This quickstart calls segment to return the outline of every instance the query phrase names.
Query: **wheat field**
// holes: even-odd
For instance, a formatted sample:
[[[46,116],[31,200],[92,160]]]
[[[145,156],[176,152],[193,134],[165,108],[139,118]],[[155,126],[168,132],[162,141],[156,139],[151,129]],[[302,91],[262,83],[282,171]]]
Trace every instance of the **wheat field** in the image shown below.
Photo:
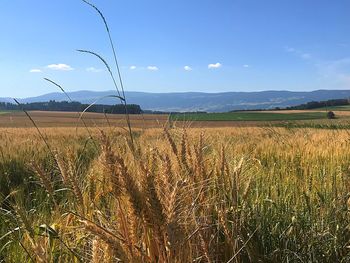
[[[113,128],[90,128],[89,134],[84,129],[66,128],[43,128],[44,142],[35,129],[25,128],[2,128],[0,132],[0,190],[1,194],[0,239],[0,257],[3,262],[350,262],[349,226],[350,154],[350,134],[345,130],[293,129],[275,128],[177,128],[134,130],[134,145],[129,140],[127,130]]]

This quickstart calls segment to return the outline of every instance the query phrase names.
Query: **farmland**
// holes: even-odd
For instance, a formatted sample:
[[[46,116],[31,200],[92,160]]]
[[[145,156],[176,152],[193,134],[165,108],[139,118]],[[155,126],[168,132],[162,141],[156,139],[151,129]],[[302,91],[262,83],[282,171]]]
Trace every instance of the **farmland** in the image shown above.
[[[107,126],[112,125],[121,127],[126,126],[124,115],[112,114],[108,114],[106,115],[98,113],[85,113],[80,120],[80,114],[75,112],[59,112],[37,111],[28,112],[32,118],[39,127],[80,127],[84,126],[83,120],[89,127],[100,126]],[[0,116],[0,127],[33,127],[33,125],[24,112],[11,112],[9,113],[5,113]],[[164,124],[169,117],[166,115],[130,115],[132,123],[134,127],[159,127],[159,125]]]
[[[349,187],[350,139],[346,129],[280,128],[269,125],[281,123],[266,115],[264,121],[206,120],[168,123],[168,115],[131,115],[134,143],[130,141],[122,116],[90,113],[84,116],[88,129],[78,122],[76,113],[42,112],[29,112],[44,138],[39,135],[37,130],[24,114],[17,112],[0,116],[0,185],[2,212],[0,219],[1,247],[0,258],[10,262],[90,262],[117,262],[117,258],[125,262],[189,262],[196,259],[200,262],[335,262],[350,260],[349,241]],[[295,123],[324,123],[329,121],[324,119],[304,120]],[[336,122],[345,123],[347,117],[343,116]],[[285,115],[294,114],[292,120],[298,113],[280,113]]]
[[[0,61],[2,71],[0,85],[0,263],[304,263],[350,263],[350,142],[349,37],[348,30],[350,1],[281,1],[134,1],[27,1],[11,0],[0,6],[0,22],[2,34]]]
[[[336,111],[337,120],[326,120],[326,112],[318,111],[272,111],[256,112],[252,111],[250,112],[214,113],[170,114],[170,116],[166,114],[154,114],[130,115],[131,123],[134,128],[162,128],[169,120],[178,127],[238,127],[273,126],[288,122],[298,125],[299,124],[342,124],[347,123],[350,118],[350,112],[346,111]],[[83,127],[84,123],[90,127],[110,126],[125,127],[126,124],[124,115],[113,114],[85,113],[81,120],[79,113],[69,112],[55,112],[31,111],[30,115],[39,127]],[[0,116],[0,127],[33,127],[32,123],[24,113],[19,112],[3,112]]]
[[[326,119],[326,116],[324,112],[300,112],[296,113],[262,112],[256,112],[253,111],[249,112],[241,112],[219,113],[203,113],[175,114],[170,116],[174,120],[197,121],[280,121],[299,120]]]

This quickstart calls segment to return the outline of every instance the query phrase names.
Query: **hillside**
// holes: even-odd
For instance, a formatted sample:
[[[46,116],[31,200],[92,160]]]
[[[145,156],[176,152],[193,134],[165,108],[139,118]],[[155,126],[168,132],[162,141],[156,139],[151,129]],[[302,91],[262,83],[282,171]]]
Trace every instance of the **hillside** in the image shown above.
[[[196,92],[176,93],[161,93],[131,92],[126,92],[127,103],[140,105],[142,109],[147,110],[172,111],[196,111],[223,112],[233,110],[260,109],[266,109],[278,107],[286,107],[298,105],[313,101],[320,101],[332,99],[341,99],[350,97],[350,90],[316,90],[318,91],[306,92],[278,91],[246,92],[205,93]],[[93,92],[95,91],[79,91],[68,93],[73,100],[83,103],[93,103],[97,98],[116,93],[115,91]],[[61,101],[68,100],[63,93],[50,93],[41,96],[21,99],[19,100],[24,103],[41,102],[52,100]],[[102,104],[114,104],[120,102],[108,97],[98,102]],[[10,98],[0,98],[0,101],[9,102]]]

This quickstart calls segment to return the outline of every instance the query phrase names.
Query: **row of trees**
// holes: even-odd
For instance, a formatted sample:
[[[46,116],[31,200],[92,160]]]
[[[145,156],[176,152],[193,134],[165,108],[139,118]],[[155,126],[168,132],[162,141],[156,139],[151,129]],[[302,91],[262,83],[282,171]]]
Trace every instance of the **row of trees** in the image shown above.
[[[333,100],[321,101],[312,101],[305,104],[303,104],[295,106],[288,107],[285,109],[290,110],[300,110],[313,109],[327,107],[340,106],[349,105],[350,103],[349,99],[331,99]]]
[[[79,102],[69,102],[65,101],[59,102],[52,100],[48,102],[38,102],[22,104],[21,107],[16,104],[3,102],[0,102],[0,110],[4,111],[13,110],[21,110],[22,108],[28,111],[38,110],[41,111],[59,111],[76,112],[80,112],[87,108],[90,104],[83,104]],[[122,104],[111,105],[95,104],[90,107],[87,111],[90,112],[104,113],[117,114],[125,114],[125,106]],[[142,112],[140,105],[134,104],[127,104],[126,107],[129,114],[141,114]]]

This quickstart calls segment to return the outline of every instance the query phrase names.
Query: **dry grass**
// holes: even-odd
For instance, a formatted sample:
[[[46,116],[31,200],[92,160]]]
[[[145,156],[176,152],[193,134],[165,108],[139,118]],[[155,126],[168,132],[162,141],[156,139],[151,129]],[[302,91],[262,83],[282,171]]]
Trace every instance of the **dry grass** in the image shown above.
[[[74,112],[55,112],[35,111],[31,111],[30,114],[36,124],[40,127],[84,127],[83,121],[79,121],[79,114]],[[123,127],[127,126],[124,115],[112,114],[108,114],[106,115],[98,113],[84,113],[84,120],[89,127],[107,127],[110,125],[114,127]],[[167,115],[129,115],[134,128],[159,128],[167,121],[168,117]],[[27,127],[29,128],[33,126],[27,116],[22,112],[13,112],[0,115],[0,127]]]
[[[315,262],[336,262],[349,260],[349,218],[348,214],[350,143],[347,131],[304,129],[261,128],[179,129],[151,129],[135,131],[135,147],[131,148],[127,140],[127,130],[106,129],[102,132],[96,128],[91,129],[95,144],[88,140],[86,132],[75,133],[75,128],[47,128],[42,130],[55,153],[55,157],[51,156],[33,129],[2,129],[0,134],[2,211],[1,220],[1,257],[7,262],[132,262],[294,262],[302,261]]]

